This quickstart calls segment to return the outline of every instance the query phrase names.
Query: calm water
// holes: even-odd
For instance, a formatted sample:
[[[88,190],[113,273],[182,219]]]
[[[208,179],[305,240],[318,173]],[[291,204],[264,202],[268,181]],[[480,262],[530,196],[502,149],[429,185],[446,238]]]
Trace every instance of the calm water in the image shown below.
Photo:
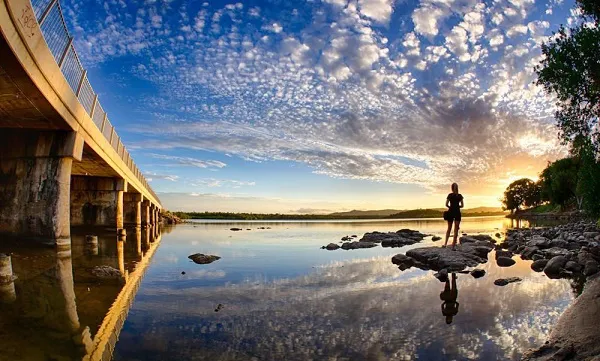
[[[101,235],[98,250],[84,246],[83,236],[91,230],[74,231],[72,256],[59,255],[52,250],[0,249],[13,252],[13,270],[20,277],[13,283],[14,297],[0,297],[0,360],[75,360],[95,349],[111,348],[124,321],[114,352],[114,360],[517,360],[526,349],[540,345],[564,308],[572,301],[574,292],[567,280],[552,280],[530,271],[529,262],[518,259],[514,267],[500,269],[492,261],[480,266],[488,272],[484,278],[476,279],[459,273],[457,283],[459,308],[450,325],[442,314],[440,294],[445,287],[429,271],[411,270],[402,272],[390,262],[391,257],[410,248],[438,244],[427,241],[409,247],[327,251],[319,248],[346,235],[411,228],[427,233],[443,235],[446,224],[434,219],[378,222],[207,222],[179,225],[174,228],[128,235],[126,242],[119,242],[112,232]],[[462,226],[464,232],[494,234],[510,226],[510,221],[503,218],[464,219]],[[94,265],[109,265],[123,271],[120,280],[98,280],[89,274]],[[196,252],[219,255],[222,259],[208,265],[196,265],[186,257]],[[497,277],[520,276],[523,282],[502,287],[492,285]],[[241,232],[230,232],[231,227],[244,228]]]

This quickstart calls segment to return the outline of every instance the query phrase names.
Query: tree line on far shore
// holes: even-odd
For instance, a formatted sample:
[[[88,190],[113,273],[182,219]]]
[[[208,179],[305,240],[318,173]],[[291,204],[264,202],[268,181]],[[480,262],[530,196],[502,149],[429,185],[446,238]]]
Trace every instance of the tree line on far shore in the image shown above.
[[[557,109],[555,116],[562,143],[570,147],[569,156],[551,163],[542,171],[537,182],[524,178],[511,183],[505,191],[503,200],[504,208],[513,212],[525,208],[543,205],[545,210],[556,209],[564,210],[573,209],[581,210],[591,216],[600,217],[600,128],[598,123],[600,116],[600,3],[596,0],[577,0],[578,19],[568,28],[562,26],[547,43],[542,44],[543,58],[535,70],[538,75],[537,84],[543,86],[547,93],[555,96]]]

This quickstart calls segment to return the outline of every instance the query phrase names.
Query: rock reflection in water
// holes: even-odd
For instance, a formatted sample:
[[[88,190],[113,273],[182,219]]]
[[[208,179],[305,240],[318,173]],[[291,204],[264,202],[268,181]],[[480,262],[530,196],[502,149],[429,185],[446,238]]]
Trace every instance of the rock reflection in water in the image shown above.
[[[569,283],[561,281],[549,281],[533,274],[520,283],[501,290],[491,284],[496,277],[508,271],[489,263],[484,266],[488,276],[481,279],[460,275],[461,291],[461,314],[448,326],[445,317],[440,317],[440,282],[424,271],[413,270],[402,273],[389,262],[389,256],[332,263],[305,276],[268,282],[253,282],[215,287],[172,289],[167,286],[142,289],[117,345],[115,360],[143,359],[148,360],[301,360],[324,359],[347,360],[408,360],[479,359],[483,360],[518,359],[522,352],[542,341],[569,298]],[[530,274],[527,264],[519,264],[509,272]],[[225,307],[216,314],[213,308],[221,303]],[[457,293],[449,298],[456,299]]]

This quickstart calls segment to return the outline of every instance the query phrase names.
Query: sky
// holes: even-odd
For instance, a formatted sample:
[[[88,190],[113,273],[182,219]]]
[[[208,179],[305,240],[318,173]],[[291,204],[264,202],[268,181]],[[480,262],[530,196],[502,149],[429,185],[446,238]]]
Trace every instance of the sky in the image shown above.
[[[575,21],[574,0],[309,0],[209,1],[145,0],[76,1],[62,0],[61,4],[76,48],[93,87],[122,140],[168,210],[316,213],[366,209],[443,207],[451,182],[458,182],[466,207],[499,206],[503,191],[510,182],[524,176],[535,179],[547,163],[567,154],[559,142],[554,117],[554,100],[535,84],[534,66],[541,60],[541,44],[561,25]]]

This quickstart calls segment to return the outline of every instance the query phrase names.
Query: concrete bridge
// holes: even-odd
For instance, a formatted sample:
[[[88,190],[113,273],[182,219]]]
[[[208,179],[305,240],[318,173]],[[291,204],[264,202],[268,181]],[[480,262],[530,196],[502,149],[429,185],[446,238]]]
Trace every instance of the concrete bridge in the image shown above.
[[[70,226],[75,225],[103,225],[121,229],[126,225],[144,226],[158,222],[161,203],[123,145],[92,87],[80,62],[65,24],[60,4],[57,0],[0,0],[0,233],[34,239],[51,244],[70,242]]]

